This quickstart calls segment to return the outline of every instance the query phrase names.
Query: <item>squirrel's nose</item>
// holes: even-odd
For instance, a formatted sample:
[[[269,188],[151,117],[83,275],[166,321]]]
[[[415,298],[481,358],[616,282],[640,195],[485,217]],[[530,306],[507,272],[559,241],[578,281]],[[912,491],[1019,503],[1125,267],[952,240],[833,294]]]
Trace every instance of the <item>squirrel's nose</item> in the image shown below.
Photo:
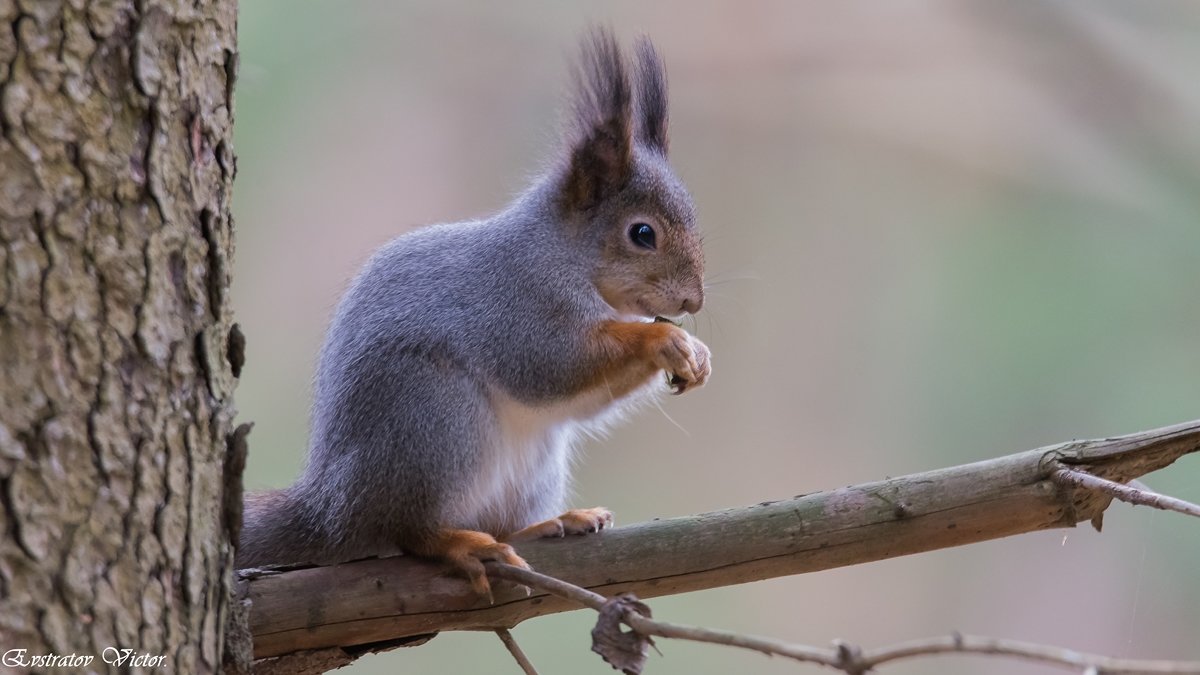
[[[702,290],[700,293],[694,296],[687,297],[682,301],[681,310],[689,314],[695,314],[702,308],[704,298]]]

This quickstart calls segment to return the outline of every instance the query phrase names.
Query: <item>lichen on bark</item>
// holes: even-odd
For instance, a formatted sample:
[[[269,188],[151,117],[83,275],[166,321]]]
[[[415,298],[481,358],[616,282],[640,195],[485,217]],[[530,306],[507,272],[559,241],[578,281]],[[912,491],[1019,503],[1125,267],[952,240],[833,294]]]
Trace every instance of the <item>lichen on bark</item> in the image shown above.
[[[242,355],[229,353],[234,326],[227,296],[233,243],[229,203],[235,164],[231,143],[236,8],[233,0],[198,2],[134,2],[127,0],[0,0],[0,373],[0,644],[40,653],[97,654],[111,646],[164,655],[178,672],[216,671],[220,666],[221,630],[228,607],[233,529],[223,507],[228,492],[240,490],[240,476],[224,477],[233,414],[231,395]]]

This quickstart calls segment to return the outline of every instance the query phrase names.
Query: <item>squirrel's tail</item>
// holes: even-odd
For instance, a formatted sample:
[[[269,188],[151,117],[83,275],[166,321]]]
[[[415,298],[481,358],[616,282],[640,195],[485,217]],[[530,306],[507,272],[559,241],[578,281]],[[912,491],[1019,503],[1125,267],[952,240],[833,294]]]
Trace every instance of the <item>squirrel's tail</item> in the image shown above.
[[[237,569],[267,565],[307,562],[312,558],[312,535],[310,525],[304,521],[302,505],[292,497],[288,489],[245,494],[244,500],[243,521],[235,562]]]

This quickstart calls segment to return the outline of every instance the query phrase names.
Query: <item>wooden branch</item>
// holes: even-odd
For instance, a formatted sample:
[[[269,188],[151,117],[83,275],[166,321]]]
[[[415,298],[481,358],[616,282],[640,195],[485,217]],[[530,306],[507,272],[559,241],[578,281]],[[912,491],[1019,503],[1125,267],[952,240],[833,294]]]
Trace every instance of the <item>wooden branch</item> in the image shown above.
[[[854,564],[1090,521],[1098,527],[1111,495],[1054,481],[1050,476],[1060,468],[1075,467],[1121,484],[1168,465],[1183,455],[1200,450],[1199,420],[1113,439],[1069,442],[990,460],[747,507],[621,527],[598,535],[521,544],[518,551],[539,571],[608,596],[631,590],[641,597],[660,596]],[[256,659],[326,648],[371,649],[371,645],[448,630],[492,630],[511,627],[529,618],[576,608],[573,602],[539,592],[529,597],[517,588],[497,585],[495,606],[479,600],[463,580],[445,576],[437,564],[409,557],[359,561],[335,566],[282,571],[243,570],[241,591],[252,601],[250,623]]]

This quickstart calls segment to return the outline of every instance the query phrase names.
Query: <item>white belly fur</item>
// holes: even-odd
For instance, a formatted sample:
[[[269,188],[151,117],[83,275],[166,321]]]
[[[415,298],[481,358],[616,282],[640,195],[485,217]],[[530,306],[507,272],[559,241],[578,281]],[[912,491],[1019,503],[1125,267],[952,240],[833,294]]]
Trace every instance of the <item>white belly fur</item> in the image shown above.
[[[506,534],[560,514],[565,508],[567,486],[575,447],[584,436],[598,437],[618,422],[640,402],[666,390],[663,378],[654,376],[647,385],[616,402],[604,387],[593,389],[566,402],[547,406],[533,406],[517,401],[503,392],[493,390],[492,399],[496,423],[491,442],[481,449],[483,464],[473,483],[453,507],[451,520],[453,526],[499,534]]]

